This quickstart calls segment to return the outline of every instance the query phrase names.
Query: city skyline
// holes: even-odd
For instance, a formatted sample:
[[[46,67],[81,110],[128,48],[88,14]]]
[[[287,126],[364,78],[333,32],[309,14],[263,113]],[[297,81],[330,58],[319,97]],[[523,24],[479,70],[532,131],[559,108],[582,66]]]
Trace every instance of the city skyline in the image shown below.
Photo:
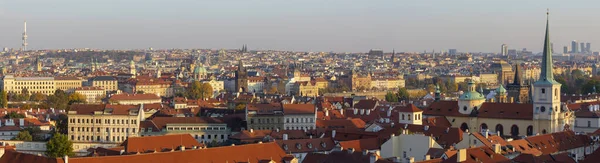
[[[0,30],[0,47],[20,48],[24,20],[29,22],[28,41],[30,49],[92,48],[97,49],[144,49],[151,47],[158,49],[180,48],[227,49],[237,48],[246,43],[250,49],[265,49],[302,51],[366,52],[370,49],[382,49],[386,52],[391,52],[393,48],[398,52],[447,51],[454,48],[461,52],[485,52],[500,53],[497,47],[505,43],[509,49],[521,50],[525,48],[536,53],[541,52],[542,43],[535,39],[544,35],[536,30],[543,26],[542,18],[539,13],[549,7],[555,15],[551,21],[555,23],[553,39],[555,53],[561,51],[557,47],[569,46],[572,40],[580,40],[594,44],[600,41],[599,37],[594,37],[600,24],[591,21],[595,12],[573,4],[564,4],[559,1],[544,2],[545,6],[536,6],[529,4],[523,4],[506,9],[496,7],[495,5],[506,5],[512,2],[479,2],[475,1],[437,2],[433,5],[420,2],[405,4],[398,2],[368,2],[344,3],[340,1],[332,1],[319,5],[304,5],[291,2],[266,1],[204,2],[181,1],[175,4],[119,2],[114,7],[107,3],[83,3],[75,1],[61,1],[50,3],[33,1],[35,2],[0,2],[0,21],[4,22]],[[54,9],[46,9],[40,6],[52,6]],[[84,8],[90,5],[98,6],[93,8]],[[592,47],[591,51],[598,51],[598,48]],[[205,6],[196,8],[192,6]]]

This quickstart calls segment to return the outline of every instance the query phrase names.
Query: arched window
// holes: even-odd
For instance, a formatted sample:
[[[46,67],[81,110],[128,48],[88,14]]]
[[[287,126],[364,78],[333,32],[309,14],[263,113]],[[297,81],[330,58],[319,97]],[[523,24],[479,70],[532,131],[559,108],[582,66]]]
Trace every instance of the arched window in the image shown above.
[[[402,120],[405,120],[405,116],[406,115],[402,114]]]
[[[467,131],[469,128],[467,124],[466,123],[462,123],[460,128],[461,128],[462,131],[467,132]]]
[[[488,129],[488,128],[487,124],[483,123],[482,123],[480,127],[482,131]]]
[[[500,124],[498,124],[495,129],[496,129],[496,133],[499,133],[500,137],[501,136],[505,135],[503,133],[503,126]]]
[[[543,94],[545,94],[545,89],[543,87],[541,90],[542,95]]]
[[[512,125],[511,130],[511,136],[516,137],[519,135],[519,129],[517,125]]]
[[[542,132],[542,134],[546,134],[548,132],[544,129]]]
[[[409,114],[407,114],[408,120],[411,120],[411,115]]]
[[[556,87],[554,91],[554,96],[557,97],[558,95],[558,89]]]
[[[465,112],[467,110],[467,106],[464,106],[463,109]]]
[[[531,125],[527,127],[527,136],[529,136],[533,135],[533,125],[532,127]]]
[[[545,110],[547,109],[543,106],[542,105],[540,111],[543,112],[547,111]]]

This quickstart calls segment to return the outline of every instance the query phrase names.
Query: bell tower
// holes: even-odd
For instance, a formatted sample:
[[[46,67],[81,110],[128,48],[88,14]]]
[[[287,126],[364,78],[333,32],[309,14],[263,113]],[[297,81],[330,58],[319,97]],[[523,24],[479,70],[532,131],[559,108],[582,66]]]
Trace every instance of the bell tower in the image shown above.
[[[544,134],[562,131],[565,125],[562,117],[560,117],[561,113],[560,98],[560,90],[561,84],[554,80],[553,73],[552,51],[550,45],[549,26],[549,22],[547,19],[545,38],[544,44],[540,78],[533,85],[533,109],[534,133]],[[548,20],[549,11],[546,16]]]

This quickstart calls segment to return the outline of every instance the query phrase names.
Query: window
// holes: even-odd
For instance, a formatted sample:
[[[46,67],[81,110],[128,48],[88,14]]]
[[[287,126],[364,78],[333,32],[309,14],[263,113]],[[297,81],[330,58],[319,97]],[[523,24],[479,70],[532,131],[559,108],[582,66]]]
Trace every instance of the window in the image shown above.
[[[467,110],[467,106],[464,106],[463,109],[465,112]]]
[[[545,89],[543,87],[541,90],[542,94],[545,94]]]
[[[541,110],[540,108],[541,112],[545,112],[546,108],[543,106],[541,106]]]
[[[405,116],[406,115],[402,114],[402,120],[405,120]]]
[[[591,127],[591,121],[588,121],[588,122],[587,126],[590,127]]]

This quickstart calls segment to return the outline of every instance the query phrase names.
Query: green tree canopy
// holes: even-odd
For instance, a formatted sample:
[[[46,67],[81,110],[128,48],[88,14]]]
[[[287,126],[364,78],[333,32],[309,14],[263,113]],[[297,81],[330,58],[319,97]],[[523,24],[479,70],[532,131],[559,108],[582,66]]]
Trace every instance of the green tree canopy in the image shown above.
[[[26,117],[22,114],[20,114],[15,112],[11,112],[7,114],[3,117],[6,118],[24,118]]]
[[[213,89],[211,85],[208,83],[201,83],[198,81],[194,81],[188,89],[187,92],[188,98],[195,99],[203,99],[212,97],[213,93]]]
[[[6,91],[1,91],[0,94],[0,107],[5,108],[8,106],[8,95]]]
[[[49,157],[62,157],[66,155],[69,156],[73,156],[74,154],[72,145],[73,143],[69,140],[67,136],[59,133],[56,133],[47,143],[46,147],[47,147],[46,155]]]
[[[15,138],[13,138],[14,140],[27,141],[32,141],[33,139],[32,135],[27,131],[25,130],[23,130],[19,132]]]
[[[83,95],[79,93],[73,93],[68,96],[69,105],[73,104],[74,103],[85,103],[86,101],[86,97]]]
[[[385,96],[386,101],[391,102],[398,102],[398,97],[395,93],[389,92],[387,92]]]
[[[400,87],[397,93],[397,97],[398,95],[399,100],[403,101],[405,100],[409,100],[410,95],[409,94],[407,89],[403,87],[401,89]]]

